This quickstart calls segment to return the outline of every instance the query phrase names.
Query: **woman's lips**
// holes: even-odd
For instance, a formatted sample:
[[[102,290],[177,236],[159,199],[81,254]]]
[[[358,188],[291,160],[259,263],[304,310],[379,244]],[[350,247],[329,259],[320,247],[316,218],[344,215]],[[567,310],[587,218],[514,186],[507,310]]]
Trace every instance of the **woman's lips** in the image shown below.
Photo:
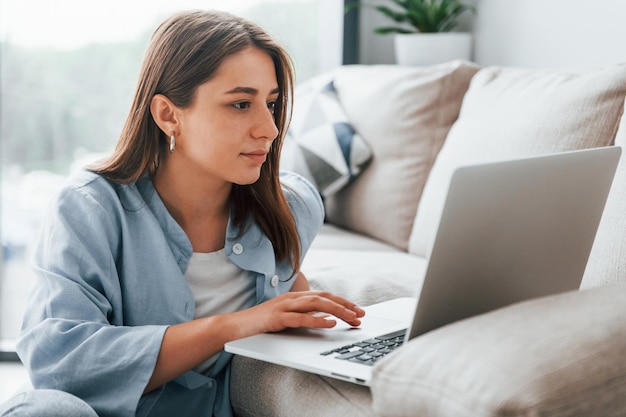
[[[241,154],[256,163],[261,164],[265,162],[267,157],[267,152],[263,151],[257,151],[248,153],[243,153]]]

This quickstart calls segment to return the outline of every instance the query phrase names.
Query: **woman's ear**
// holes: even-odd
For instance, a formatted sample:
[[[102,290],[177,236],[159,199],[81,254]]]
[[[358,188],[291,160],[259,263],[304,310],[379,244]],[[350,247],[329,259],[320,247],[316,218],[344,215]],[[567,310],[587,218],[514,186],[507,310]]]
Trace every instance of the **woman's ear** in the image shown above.
[[[157,94],[152,97],[150,105],[150,112],[155,122],[162,131],[168,136],[172,135],[176,131],[178,126],[177,107],[173,104],[169,98],[162,94]]]

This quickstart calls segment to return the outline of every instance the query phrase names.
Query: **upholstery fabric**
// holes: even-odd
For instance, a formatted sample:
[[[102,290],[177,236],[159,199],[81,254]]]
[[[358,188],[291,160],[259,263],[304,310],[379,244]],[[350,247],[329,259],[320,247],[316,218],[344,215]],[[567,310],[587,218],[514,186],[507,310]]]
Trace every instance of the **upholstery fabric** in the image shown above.
[[[424,258],[412,255],[376,240],[326,223],[312,245],[303,262],[301,269],[308,279],[312,289],[330,291],[342,296],[362,306],[366,306],[400,297],[415,297],[420,291],[427,263]]]
[[[302,270],[309,279],[310,284],[313,289],[331,291],[348,299],[362,306],[368,305],[400,297],[415,297],[420,291],[427,262],[423,258],[400,252],[380,251],[361,251],[332,249],[328,250],[316,249],[309,252],[302,266]]]
[[[622,147],[622,154],[606,204],[602,219],[599,226],[590,255],[585,273],[580,288],[587,288],[619,282],[626,282],[626,168],[626,119],[623,115],[614,144]]]
[[[243,417],[374,417],[371,407],[371,397],[369,388],[353,384],[247,358],[235,356],[232,363],[231,380],[231,403],[236,416]]]
[[[492,67],[482,69],[473,78],[463,102],[459,117],[450,132],[428,178],[417,212],[410,238],[409,251],[417,255],[429,257],[453,171],[460,166],[570,150],[605,146],[613,144],[623,106],[626,89],[626,66],[615,66],[576,74],[562,70],[534,70]]]
[[[370,237],[341,228],[328,223],[325,223],[319,233],[313,241],[311,249],[315,248],[324,250],[335,249],[358,251],[372,251],[395,252],[399,250],[393,246]]]
[[[297,88],[294,105],[293,115],[281,155],[281,169],[295,172],[310,180],[316,187],[323,197],[327,197],[342,188],[355,178],[372,158],[372,150],[349,122],[337,98],[333,82],[326,74],[305,83]]]
[[[408,247],[408,240],[416,209],[425,182],[432,165],[452,124],[457,118],[462,99],[471,78],[479,68],[474,65],[460,60],[431,67],[404,67],[392,65],[356,66],[341,67],[334,72],[334,84],[340,101],[351,123],[372,149],[374,156],[367,168],[353,182],[325,200],[328,222],[371,236],[404,250]]]
[[[401,349],[375,366],[371,388],[374,412],[381,417],[508,417],[515,416],[586,417],[590,416],[621,417],[626,409],[626,398],[622,394],[626,379],[626,322],[623,318],[626,314],[626,283],[563,294],[525,302],[446,326],[414,339]]]

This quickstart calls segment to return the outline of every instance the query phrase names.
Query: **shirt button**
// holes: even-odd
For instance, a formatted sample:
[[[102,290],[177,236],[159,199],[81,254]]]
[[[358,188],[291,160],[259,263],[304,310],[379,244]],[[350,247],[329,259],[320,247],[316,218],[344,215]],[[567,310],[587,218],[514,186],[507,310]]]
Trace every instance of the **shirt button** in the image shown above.
[[[271,277],[270,283],[272,287],[276,287],[277,286],[279,282],[279,278],[278,275],[275,275]]]
[[[239,243],[235,243],[232,248],[232,250],[234,254],[238,255],[242,254],[244,250],[242,245]]]

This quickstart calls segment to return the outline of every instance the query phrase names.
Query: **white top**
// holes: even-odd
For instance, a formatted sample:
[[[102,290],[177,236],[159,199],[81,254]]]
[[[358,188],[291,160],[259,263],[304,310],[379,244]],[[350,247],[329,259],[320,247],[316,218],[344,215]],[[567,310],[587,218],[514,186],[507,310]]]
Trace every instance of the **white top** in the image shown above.
[[[230,261],[223,249],[215,252],[205,253],[198,253],[194,252],[190,259],[185,278],[193,293],[195,304],[195,311],[194,318],[198,318],[237,311],[253,306],[256,302],[256,279],[253,273],[244,271]],[[199,372],[207,372],[217,359],[217,353],[195,369]]]

